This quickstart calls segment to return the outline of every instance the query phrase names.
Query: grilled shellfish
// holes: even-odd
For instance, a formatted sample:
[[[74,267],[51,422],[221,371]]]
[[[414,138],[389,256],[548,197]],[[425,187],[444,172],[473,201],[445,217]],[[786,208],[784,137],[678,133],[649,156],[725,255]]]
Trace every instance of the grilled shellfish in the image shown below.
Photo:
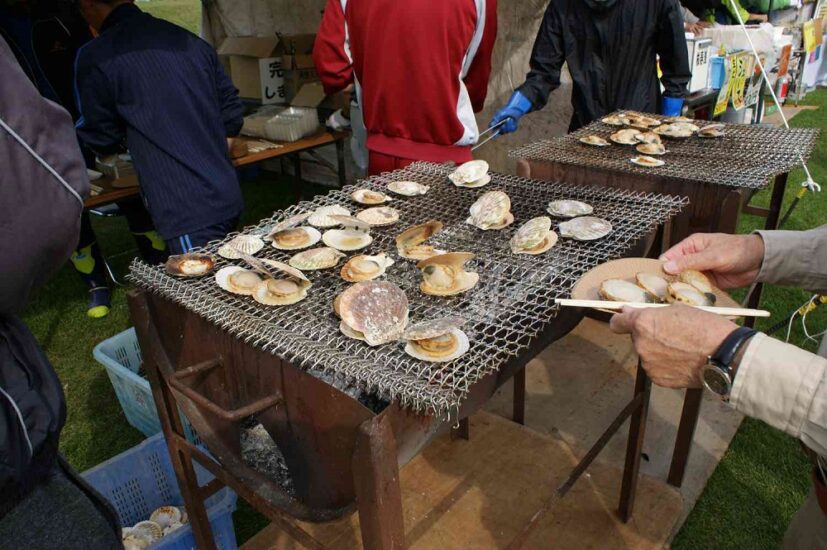
[[[317,208],[308,218],[308,223],[313,226],[319,228],[328,228],[338,226],[339,222],[330,216],[336,215],[341,216],[350,216],[350,210],[338,205],[331,205]]]
[[[356,218],[372,226],[385,226],[394,224],[399,220],[400,216],[399,212],[396,209],[386,206],[367,208],[356,215]]]
[[[645,155],[662,155],[666,154],[666,150],[662,143],[642,143],[636,146],[636,150],[641,153]]]
[[[347,216],[332,215],[331,217],[344,227],[344,229],[334,229],[326,231],[322,236],[323,242],[328,246],[337,250],[344,251],[349,251],[358,250],[366,247],[372,243],[373,239],[369,233],[370,226],[366,223],[358,219]]]
[[[449,296],[459,294],[467,291],[474,287],[479,281],[479,274],[472,272],[464,271],[464,264],[475,257],[474,253],[462,252],[455,252],[434,256],[421,261],[417,264],[417,268],[421,270],[423,278],[419,288],[423,293],[436,296]]]
[[[653,300],[650,295],[642,288],[631,282],[621,279],[609,279],[602,282],[598,293],[605,299],[611,301],[637,303],[651,303]]]
[[[168,258],[165,267],[168,274],[183,277],[200,277],[210,272],[215,267],[215,260],[209,254],[190,253],[179,255],[173,255]]]
[[[346,281],[351,282],[361,282],[378,278],[384,274],[387,268],[395,262],[385,254],[381,253],[375,256],[359,255],[349,259],[342,268],[340,273],[342,278]]]
[[[696,132],[699,130],[698,126],[687,122],[674,122],[674,123],[662,125],[652,130],[657,134],[671,138],[680,139],[691,137]]]
[[[270,260],[262,260],[274,277],[264,279],[255,289],[253,295],[254,300],[265,305],[291,305],[304,299],[312,283],[305,277],[301,271],[281,262]]]
[[[549,213],[556,217],[563,218],[572,218],[591,214],[593,211],[593,207],[586,203],[575,200],[557,200],[549,203],[547,210]]]
[[[685,270],[679,274],[678,279],[679,281],[690,285],[694,287],[706,296],[706,297],[713,305],[717,299],[715,292],[715,287],[706,275],[699,271],[693,270]]]
[[[272,240],[273,235],[281,231],[295,227],[299,225],[310,217],[311,213],[304,213],[292,216],[278,223],[272,227],[269,234],[263,239],[268,240]]]
[[[645,132],[638,134],[637,138],[640,143],[647,144],[658,144],[663,143],[659,135],[651,131],[647,131],[649,132]]]
[[[647,292],[659,302],[666,302],[669,296],[668,287],[668,281],[662,277],[659,276],[652,273],[641,272],[636,274],[636,281],[638,285]]]
[[[653,158],[649,156],[644,155],[640,155],[629,160],[635,164],[644,167],[657,167],[665,165],[665,161]]]
[[[466,222],[484,230],[497,230],[509,226],[514,220],[514,216],[510,213],[511,201],[507,194],[502,191],[490,191],[479,197],[469,209],[470,215]]]
[[[513,253],[518,254],[527,254],[536,255],[545,252],[551,248],[557,243],[558,237],[556,233],[551,230],[551,219],[547,217],[541,216],[530,220],[521,226],[515,233],[510,242],[510,246]]]
[[[215,279],[218,286],[225,290],[234,294],[243,295],[252,295],[262,279],[256,272],[237,266],[226,266],[219,270],[215,275]]]
[[[276,233],[270,235],[273,247],[280,250],[297,250],[309,247],[318,243],[321,239],[321,234],[316,228],[310,227],[295,227],[282,230]]]
[[[620,114],[616,115],[612,115],[605,117],[601,120],[602,123],[613,126],[621,126],[628,125],[630,122],[629,118],[626,115]]]
[[[423,260],[439,254],[444,254],[446,251],[439,250],[430,245],[422,244],[428,239],[442,230],[443,226],[442,222],[432,220],[423,224],[410,227],[403,231],[396,239],[397,250],[400,257],[415,260]]]
[[[491,181],[490,175],[488,175],[489,165],[486,161],[480,160],[473,160],[463,164],[448,176],[449,180],[457,186],[462,187],[480,187],[485,185]]]
[[[560,223],[558,229],[561,236],[571,238],[582,241],[587,241],[599,239],[609,234],[613,229],[612,224],[608,221],[601,218],[589,216],[584,216]]]
[[[227,259],[236,260],[241,258],[240,252],[244,254],[253,255],[260,251],[264,246],[264,242],[260,237],[253,235],[243,235],[238,235],[228,242],[222,245],[217,251],[219,255]]]
[[[406,341],[405,352],[413,357],[424,361],[435,362],[447,362],[458,358],[470,349],[470,343],[466,334],[459,329],[464,323],[464,319],[457,317],[446,318],[418,323],[407,328],[401,337]]]
[[[703,138],[713,138],[722,137],[725,133],[725,126],[722,124],[712,124],[704,127],[698,131],[698,137]]]
[[[327,269],[336,266],[341,258],[346,255],[335,249],[327,247],[321,247],[304,251],[297,254],[290,258],[289,263],[290,266],[303,271],[318,270]]]
[[[382,281],[359,282],[342,292],[339,302],[339,312],[344,325],[362,337],[372,347],[399,339],[407,325],[408,317],[408,300],[403,290],[393,283]]]
[[[358,189],[350,195],[355,202],[366,205],[377,205],[382,204],[392,199],[382,192],[365,189]]]
[[[588,145],[600,147],[609,146],[610,144],[608,141],[601,137],[596,135],[589,135],[579,139],[580,142]]]
[[[681,303],[693,306],[711,306],[713,303],[708,296],[695,287],[690,284],[677,281],[679,282],[673,282],[668,285],[669,301]]]
[[[623,145],[633,145],[639,143],[640,141],[638,137],[642,133],[636,129],[624,129],[612,134],[609,138],[612,142]]]
[[[409,181],[395,181],[388,184],[388,190],[394,193],[404,196],[413,196],[426,194],[430,188],[429,186],[421,184],[417,182]]]

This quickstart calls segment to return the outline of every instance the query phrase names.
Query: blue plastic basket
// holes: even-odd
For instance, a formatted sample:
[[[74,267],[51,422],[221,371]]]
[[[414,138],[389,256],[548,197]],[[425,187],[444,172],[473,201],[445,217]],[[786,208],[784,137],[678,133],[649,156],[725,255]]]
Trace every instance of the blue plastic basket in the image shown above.
[[[104,366],[129,424],[136,428],[148,437],[159,433],[161,429],[159,418],[148,380],[137,374],[141,364],[141,354],[134,328],[130,328],[98,344],[93,350],[94,359]],[[185,434],[188,440],[196,444],[200,443],[196,433],[185,416],[181,414]]]
[[[83,478],[108,500],[118,513],[122,526],[129,527],[148,518],[157,507],[168,505],[183,506],[183,501],[171,462],[168,449],[162,434],[158,434],[136,446],[83,473]],[[221,550],[231,550],[237,547],[232,519],[232,514],[236,507],[236,494],[226,486],[207,499],[205,503],[216,546]],[[186,524],[158,541],[150,548],[169,550],[196,550],[196,542],[190,525]],[[214,476],[195,462],[196,473],[200,486],[208,483]]]

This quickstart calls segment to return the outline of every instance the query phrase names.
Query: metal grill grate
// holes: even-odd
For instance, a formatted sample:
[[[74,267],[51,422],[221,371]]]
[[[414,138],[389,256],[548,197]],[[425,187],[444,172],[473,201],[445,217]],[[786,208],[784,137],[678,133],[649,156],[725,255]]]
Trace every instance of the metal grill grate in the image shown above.
[[[481,189],[459,189],[446,180],[450,167],[420,162],[405,169],[360,182],[359,186],[383,191],[390,181],[411,180],[432,186],[427,195],[395,199],[391,204],[400,211],[401,221],[394,226],[373,229],[374,243],[359,253],[374,254],[384,251],[397,260],[384,276],[404,289],[410,301],[411,322],[454,314],[462,315],[468,322],[464,328],[473,345],[468,353],[456,361],[440,364],[426,363],[406,356],[400,343],[373,348],[341,335],[332,307],[333,298],[348,286],[339,276],[339,268],[307,273],[313,284],[305,301],[285,307],[263,307],[251,299],[226,293],[215,284],[213,277],[183,280],[168,276],[162,267],[151,267],[137,260],[131,266],[130,279],[138,286],[173,300],[254,346],[280,356],[320,377],[342,379],[386,400],[394,399],[418,412],[439,415],[454,413],[474,382],[497,369],[528,346],[557,313],[553,298],[566,296],[583,273],[602,262],[620,256],[649,231],[679,211],[688,202],[684,198],[536,181],[493,173],[492,183]],[[420,275],[414,263],[396,256],[395,237],[403,228],[431,219],[443,220],[446,228],[429,242],[451,251],[471,251],[477,254],[467,269],[481,273],[480,282],[472,291],[456,297],[441,298],[422,295],[419,290]],[[611,221],[615,229],[608,237],[591,243],[563,239],[549,252],[541,256],[512,255],[508,242],[516,228],[527,219],[544,214],[548,201],[563,198],[579,199],[594,205],[595,213]],[[482,192],[501,188],[511,196],[516,222],[504,231],[483,232],[465,223],[470,206]],[[248,234],[263,234],[277,222],[297,213],[310,211],[322,205],[338,204],[357,211],[349,195],[354,185],[288,208],[244,231]],[[258,256],[287,262],[291,254],[268,246]],[[216,269],[232,263],[218,257]],[[206,246],[209,252],[216,253],[218,242]]]
[[[553,162],[598,169],[715,184],[731,187],[759,189],[766,187],[771,177],[791,171],[802,163],[799,154],[807,161],[819,135],[820,129],[789,129],[741,124],[725,124],[725,134],[722,138],[704,139],[694,137],[686,139],[662,139],[669,152],[661,158],[667,162],[663,167],[640,167],[629,161],[638,154],[633,147],[613,144],[608,147],[595,147],[580,143],[579,138],[594,134],[606,138],[621,128],[610,126],[596,121],[577,131],[567,135],[526,145],[510,152],[510,157],[536,161]]]

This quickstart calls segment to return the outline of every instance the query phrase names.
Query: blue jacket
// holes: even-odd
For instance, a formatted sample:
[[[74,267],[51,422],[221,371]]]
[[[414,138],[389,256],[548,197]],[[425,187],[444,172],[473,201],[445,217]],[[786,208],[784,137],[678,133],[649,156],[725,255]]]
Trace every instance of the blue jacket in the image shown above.
[[[79,50],[75,69],[76,91],[81,117],[77,124],[79,136],[88,147],[100,155],[116,153],[128,146],[140,183],[144,201],[160,234],[167,240],[237,217],[243,205],[237,176],[228,156],[226,137],[237,135],[242,125],[243,107],[236,90],[224,71],[212,46],[184,29],[143,12],[133,4],[125,4],[116,8],[104,22],[100,35]]]

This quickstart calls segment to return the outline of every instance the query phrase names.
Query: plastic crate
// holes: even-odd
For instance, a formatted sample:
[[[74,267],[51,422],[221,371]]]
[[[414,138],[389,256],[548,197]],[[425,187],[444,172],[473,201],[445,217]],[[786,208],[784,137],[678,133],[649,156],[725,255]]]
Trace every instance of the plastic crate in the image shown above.
[[[129,450],[83,473],[83,478],[108,500],[118,513],[122,526],[129,527],[148,518],[156,508],[166,505],[183,506],[183,501],[171,462],[167,446],[162,434],[157,434]],[[236,507],[236,494],[226,486],[207,499],[205,503],[216,546],[221,550],[231,550],[237,547],[232,520],[232,514]],[[186,524],[153,544],[150,548],[169,550],[195,550],[197,545],[190,525]],[[200,486],[208,483],[214,476],[195,462],[196,473]]]
[[[149,438],[162,430],[159,418],[148,380],[137,374],[141,364],[141,354],[134,328],[130,328],[98,344],[93,350],[94,359],[104,366],[129,424],[136,428]],[[188,440],[196,444],[200,443],[196,433],[185,416],[181,414],[185,434]]]

